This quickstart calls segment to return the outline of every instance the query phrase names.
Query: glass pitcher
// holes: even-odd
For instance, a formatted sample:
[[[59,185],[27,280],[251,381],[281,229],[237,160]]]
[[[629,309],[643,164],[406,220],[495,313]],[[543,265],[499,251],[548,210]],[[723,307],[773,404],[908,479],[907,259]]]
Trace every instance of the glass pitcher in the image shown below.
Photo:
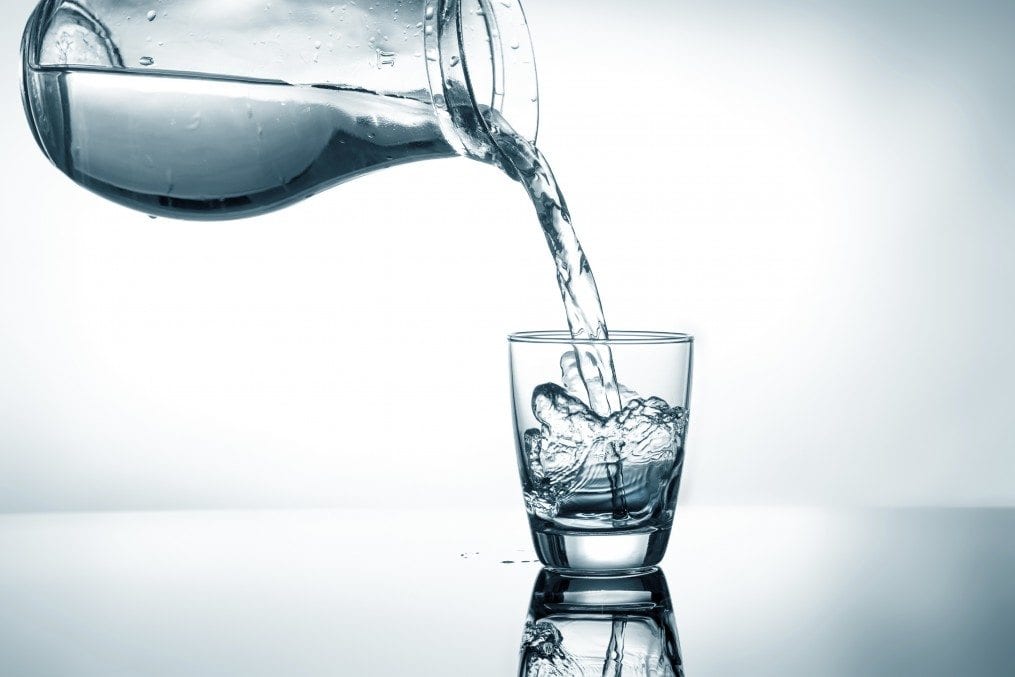
[[[23,98],[28,119],[40,147],[55,165],[77,183],[108,199],[149,214],[188,219],[230,219],[276,210],[360,174],[410,161],[459,155],[489,162],[496,158],[501,136],[490,119],[507,119],[516,134],[534,144],[538,125],[538,93],[534,58],[523,9],[518,0],[43,0],[30,18],[23,39]]]

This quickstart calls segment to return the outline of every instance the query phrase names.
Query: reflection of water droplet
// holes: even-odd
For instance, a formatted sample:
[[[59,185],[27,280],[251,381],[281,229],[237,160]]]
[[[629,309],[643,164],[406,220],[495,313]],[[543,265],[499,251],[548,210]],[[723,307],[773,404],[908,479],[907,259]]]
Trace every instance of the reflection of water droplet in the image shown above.
[[[139,60],[140,65],[145,67],[153,65],[155,63],[155,59],[150,56],[142,56]]]
[[[147,13],[147,19],[149,22],[153,22],[156,18],[158,13],[154,10],[152,10]]]

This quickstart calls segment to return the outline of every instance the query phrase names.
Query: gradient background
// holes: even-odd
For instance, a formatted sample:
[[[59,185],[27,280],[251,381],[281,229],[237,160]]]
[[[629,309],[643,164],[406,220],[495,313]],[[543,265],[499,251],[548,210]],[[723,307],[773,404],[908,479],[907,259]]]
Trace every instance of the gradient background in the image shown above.
[[[687,330],[699,338],[684,496],[686,504],[935,505],[1015,505],[1011,385],[1015,380],[1015,190],[1015,5],[1005,2],[721,2],[529,0],[527,7],[538,55],[543,97],[541,143],[565,187],[613,328]],[[244,222],[204,224],[151,220],[86,193],[52,168],[34,145],[17,95],[19,38],[33,0],[6,0],[0,8],[0,51],[5,57],[0,118],[0,511],[288,507],[519,507],[504,336],[513,330],[561,327],[563,315],[544,241],[522,191],[494,170],[460,158],[400,167],[346,184],[287,211]]]

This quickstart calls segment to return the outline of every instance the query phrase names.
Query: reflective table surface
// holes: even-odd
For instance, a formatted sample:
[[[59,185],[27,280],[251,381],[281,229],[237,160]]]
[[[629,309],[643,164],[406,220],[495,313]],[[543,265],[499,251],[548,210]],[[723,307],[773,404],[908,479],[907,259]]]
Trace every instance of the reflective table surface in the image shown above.
[[[493,676],[518,674],[522,639],[540,566],[535,562],[522,512],[503,513],[295,511],[0,515],[0,674],[13,676],[170,675],[176,676],[431,675]],[[790,508],[690,508],[681,508],[663,567],[684,666],[687,675],[831,675],[1015,675],[1015,509],[908,509],[841,512]],[[626,663],[615,675],[656,674]]]

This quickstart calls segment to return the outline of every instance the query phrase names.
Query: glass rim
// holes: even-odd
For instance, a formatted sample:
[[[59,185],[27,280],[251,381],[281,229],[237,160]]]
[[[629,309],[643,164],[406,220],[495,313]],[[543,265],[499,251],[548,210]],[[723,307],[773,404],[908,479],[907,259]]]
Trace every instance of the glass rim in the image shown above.
[[[609,339],[591,338],[573,338],[568,330],[543,330],[541,331],[528,331],[511,333],[508,337],[510,343],[552,344],[569,345],[645,345],[689,344],[694,342],[694,338],[691,334],[658,331],[623,330],[609,331]]]

